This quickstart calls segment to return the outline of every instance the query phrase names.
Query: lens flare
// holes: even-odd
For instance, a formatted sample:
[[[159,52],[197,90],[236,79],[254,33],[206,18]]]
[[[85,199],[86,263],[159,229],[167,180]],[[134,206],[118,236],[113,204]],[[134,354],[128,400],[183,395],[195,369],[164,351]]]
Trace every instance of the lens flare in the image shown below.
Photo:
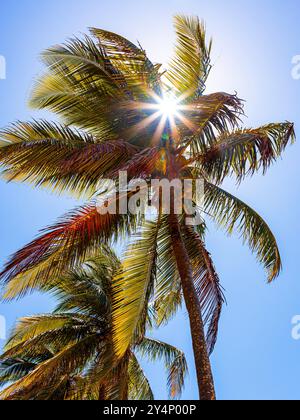
[[[132,137],[139,132],[148,129],[148,127],[154,127],[152,143],[159,143],[161,137],[167,129],[171,133],[172,137],[175,142],[179,139],[180,127],[186,126],[191,132],[197,131],[198,128],[188,116],[188,112],[194,112],[195,108],[185,103],[186,95],[177,96],[173,91],[167,89],[160,96],[153,92],[148,92],[152,100],[148,102],[132,102],[129,106],[130,109],[147,111],[147,114],[143,120],[139,122],[130,129],[130,134]],[[157,123],[156,129],[155,127],[155,123]]]
[[[164,97],[158,104],[158,109],[162,115],[169,117],[171,117],[175,115],[178,111],[178,104],[176,100],[170,97]]]

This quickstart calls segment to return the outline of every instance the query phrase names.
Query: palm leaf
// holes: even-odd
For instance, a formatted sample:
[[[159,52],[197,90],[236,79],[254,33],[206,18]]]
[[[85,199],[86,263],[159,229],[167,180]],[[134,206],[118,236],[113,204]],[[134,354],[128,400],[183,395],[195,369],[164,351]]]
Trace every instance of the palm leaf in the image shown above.
[[[16,144],[21,144],[27,142],[30,144],[34,142],[43,142],[46,140],[51,140],[59,142],[63,145],[72,147],[85,146],[88,144],[93,144],[98,141],[92,136],[83,132],[58,123],[50,122],[43,120],[34,120],[31,122],[16,122],[6,129],[1,130],[0,135],[1,140],[0,142],[0,146],[3,147]],[[0,149],[2,153],[4,151]]]
[[[6,385],[6,384],[14,382],[22,378],[28,374],[37,367],[36,363],[22,359],[14,359],[6,359],[0,362],[0,386]]]
[[[62,63],[69,67],[71,74],[79,77],[80,78],[84,75],[86,79],[88,78],[93,80],[100,81],[108,89],[116,89],[119,95],[121,93],[126,96],[126,85],[124,88],[124,78],[121,73],[116,70],[108,59],[103,49],[96,44],[93,39],[85,35],[83,39],[76,38],[72,39],[63,45],[57,45],[45,51],[42,55],[43,61],[50,67],[55,67],[56,64]]]
[[[48,333],[52,331],[58,331],[67,327],[77,327],[86,326],[87,321],[91,322],[91,320],[79,315],[75,316],[75,314],[61,314],[54,315],[56,314],[46,315],[34,316],[21,319],[18,323],[5,347],[5,351],[7,352],[13,349],[17,346],[25,343],[25,342],[42,335],[47,332]]]
[[[152,90],[158,94],[160,93],[160,76],[158,71],[160,66],[154,66],[147,56],[145,51],[139,46],[134,45],[132,42],[117,34],[107,31],[95,28],[91,28],[91,33],[98,38],[100,46],[105,52],[106,56],[115,68],[117,68],[124,77],[128,85],[134,93],[134,99],[141,99],[150,95],[149,94],[148,90]]]
[[[98,206],[91,204],[66,215],[59,223],[47,229],[43,235],[16,253],[5,267],[0,276],[3,283],[7,285],[4,298],[9,299],[23,295],[28,292],[37,288],[42,288],[56,279],[61,275],[77,264],[84,262],[87,256],[95,255],[102,245],[113,239],[129,233],[136,228],[137,220],[136,216],[129,215],[109,214],[100,215]]]
[[[128,371],[129,377],[129,400],[136,400],[149,401],[154,400],[154,396],[149,382],[144,372],[135,355],[131,354]]]
[[[206,152],[209,147],[213,147],[217,141],[219,135],[228,133],[231,130],[237,128],[243,114],[243,103],[237,96],[221,92],[208,95],[203,95],[192,102],[186,109],[186,113],[190,126],[186,126],[183,122],[179,125],[183,146],[188,149],[193,157]]]
[[[224,301],[224,296],[220,285],[220,281],[211,258],[201,238],[193,228],[185,226],[184,229],[184,238],[187,250],[189,254],[193,267],[193,272],[196,291],[198,295],[204,322],[208,329],[207,338],[207,347],[210,354],[213,352],[216,342],[218,333],[219,322]]]
[[[184,354],[176,348],[170,345],[157,340],[150,339],[145,337],[137,346],[137,350],[143,357],[147,358],[153,362],[155,362],[160,359],[164,360],[168,374],[168,381],[169,393],[171,398],[179,398],[183,390],[185,378],[187,374],[188,370],[187,365]]]
[[[155,278],[156,274],[157,248],[157,241],[160,225],[161,223],[147,222],[144,227],[141,235],[129,248],[122,263],[122,269],[119,275],[113,281],[113,292],[114,296],[113,317],[114,341],[117,354],[121,359],[131,344],[144,334],[149,299],[153,292]]]
[[[232,133],[221,136],[217,143],[211,146],[198,160],[203,166],[208,175],[217,183],[221,183],[226,176],[234,174],[240,182],[247,174],[252,175],[261,169],[265,173],[272,163],[281,156],[289,143],[289,141],[293,142],[295,138],[294,125],[288,122],[283,124],[273,124],[254,129],[248,129],[236,131]]]
[[[167,217],[162,217],[161,227],[159,231],[157,253],[158,253],[157,268],[157,272],[155,288],[154,306],[155,310],[155,319],[158,326],[166,325],[176,314],[182,304],[182,293],[181,280],[178,271],[177,266],[172,247],[172,240],[169,233],[169,226]]]
[[[67,374],[73,372],[74,370],[84,366],[94,353],[94,349],[95,335],[91,335],[83,340],[68,347],[49,360],[39,365],[35,370],[0,393],[0,400],[13,399],[30,399],[31,395],[36,393],[39,388],[47,389],[51,393],[51,386],[56,385],[57,379],[61,377],[62,373]]]
[[[280,253],[274,236],[267,224],[257,213],[243,202],[222,189],[209,183],[206,183],[205,194],[205,210],[219,226],[223,227],[230,235],[236,230],[248,244],[251,250],[256,253],[259,260],[265,267],[268,272],[269,283],[279,275],[282,267]]]
[[[30,143],[7,147],[3,154],[0,151],[0,159],[6,168],[2,174],[5,179],[9,181],[19,181],[34,184],[35,187],[40,187],[45,188],[60,194],[66,192],[72,195],[80,198],[93,196],[98,190],[102,178],[109,174],[112,169],[129,159],[134,153],[134,149],[128,143],[121,141],[113,141],[100,144],[89,145],[85,147],[65,147],[55,141],[49,140],[35,144],[28,144]]]
[[[189,98],[200,97],[205,88],[205,83],[211,68],[210,57],[212,42],[207,43],[205,27],[197,18],[182,16],[179,15],[175,17],[175,26],[177,37],[176,55],[169,66],[169,70],[166,75],[167,79],[175,88],[179,94],[187,95],[189,92]]]

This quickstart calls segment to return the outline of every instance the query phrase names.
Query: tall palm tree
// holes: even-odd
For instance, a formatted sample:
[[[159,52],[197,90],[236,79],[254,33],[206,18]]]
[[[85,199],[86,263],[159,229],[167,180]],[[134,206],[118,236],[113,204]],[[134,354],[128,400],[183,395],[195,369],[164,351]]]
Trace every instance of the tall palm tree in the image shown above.
[[[61,118],[62,124],[40,121],[15,124],[2,132],[0,154],[4,177],[10,181],[23,181],[59,192],[70,192],[81,198],[86,197],[95,199],[103,178],[118,179],[119,171],[126,171],[130,180],[141,178],[149,182],[149,177],[160,179],[203,179],[205,186],[204,212],[231,235],[235,230],[242,236],[267,270],[270,282],[279,275],[281,267],[280,253],[274,236],[265,221],[246,204],[220,187],[227,176],[235,176],[239,183],[247,176],[266,171],[294,139],[294,126],[288,122],[267,125],[254,129],[242,129],[240,125],[244,103],[235,95],[220,93],[204,95],[205,83],[211,68],[210,54],[212,44],[207,39],[204,25],[196,18],[175,16],[177,43],[175,57],[166,72],[151,62],[143,49],[118,35],[98,29],[91,29],[92,38],[74,39],[63,45],[51,48],[42,55],[48,69],[35,87],[30,103],[33,108],[51,110]],[[129,213],[106,214],[93,200],[86,205],[70,213],[35,240],[14,255],[3,270],[1,278],[6,285],[6,298],[12,298],[29,291],[36,285],[44,285],[52,278],[84,260],[87,252],[93,254],[100,244],[142,231],[136,243],[132,243],[125,259],[123,272],[117,276],[113,283],[122,300],[126,300],[128,307],[115,305],[114,333],[117,353],[121,359],[139,331],[139,321],[144,315],[149,296],[156,294],[160,323],[167,322],[181,304],[183,294],[190,321],[200,397],[206,400],[215,400],[215,391],[209,357],[215,345],[222,306],[224,300],[219,280],[209,253],[205,246],[205,225],[196,228],[187,225],[184,213],[181,218],[175,213],[173,201],[168,217],[159,210],[157,220],[146,224],[143,219]],[[124,191],[115,197],[118,205],[122,194],[129,200],[133,193]],[[169,96],[175,98],[170,112]]]
[[[0,358],[0,385],[13,384],[0,393],[0,399],[17,400],[71,400],[78,399],[123,400],[132,399],[153,400],[154,396],[149,383],[137,359],[141,356],[155,362],[160,359],[164,361],[168,374],[168,383],[170,398],[179,397],[183,388],[187,367],[184,354],[172,346],[162,342],[140,336],[121,359],[117,358],[113,348],[112,319],[112,304],[113,292],[111,286],[112,275],[120,268],[119,261],[112,252],[106,252],[66,275],[59,281],[48,287],[59,301],[57,309],[51,314],[20,319],[6,346],[5,353]]]

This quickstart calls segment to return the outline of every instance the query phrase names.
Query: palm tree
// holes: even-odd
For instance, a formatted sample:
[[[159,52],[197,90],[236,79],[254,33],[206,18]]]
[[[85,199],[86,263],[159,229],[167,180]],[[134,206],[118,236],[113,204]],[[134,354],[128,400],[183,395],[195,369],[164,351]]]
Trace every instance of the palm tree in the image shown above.
[[[145,224],[144,219],[128,213],[118,212],[110,214],[100,211],[95,201],[102,180],[106,178],[117,180],[120,171],[126,171],[129,179],[143,178],[149,183],[149,177],[160,179],[203,179],[205,184],[204,212],[229,234],[238,231],[267,270],[270,283],[278,276],[281,268],[280,253],[274,236],[265,221],[246,204],[220,187],[227,176],[233,176],[240,182],[247,176],[266,171],[294,139],[294,126],[289,122],[267,125],[254,129],[242,129],[240,125],[243,114],[243,102],[235,95],[220,93],[204,95],[205,83],[211,68],[210,54],[212,44],[207,39],[204,25],[196,18],[175,16],[177,45],[174,58],[166,72],[150,61],[143,49],[118,35],[98,29],[91,29],[92,38],[74,39],[63,45],[51,48],[42,55],[48,69],[35,87],[30,103],[34,108],[50,110],[61,118],[62,124],[40,121],[15,124],[2,132],[0,154],[4,178],[10,181],[23,181],[61,193],[66,192],[91,199],[88,204],[70,213],[35,240],[14,255],[3,270],[1,278],[6,286],[5,298],[9,299],[28,292],[37,285],[42,286],[76,264],[83,262],[87,253],[96,253],[99,245],[134,234],[141,236],[130,247],[124,262],[124,271],[112,282],[122,302],[127,302],[127,308],[115,301],[114,340],[118,356],[122,358],[130,344],[140,332],[140,321],[145,315],[149,298],[155,294],[160,324],[169,320],[181,304],[183,295],[190,321],[200,398],[206,400],[215,400],[215,391],[209,357],[216,342],[219,320],[224,299],[218,276],[205,245],[205,223],[197,228],[186,225],[185,213],[179,218],[172,203],[168,217],[158,210],[157,220]],[[117,205],[123,195],[129,200],[133,193],[128,191],[116,194]],[[166,112],[169,96],[175,97],[171,112]]]
[[[168,344],[142,336],[128,349],[122,359],[117,358],[113,350],[112,317],[112,294],[111,281],[114,274],[120,267],[120,263],[114,254],[110,251],[104,253],[67,274],[59,281],[48,287],[59,301],[57,309],[51,314],[26,318],[20,320],[6,346],[4,355],[0,357],[0,386],[12,384],[0,394],[0,399],[13,400],[73,400],[77,399],[122,400],[132,399],[153,400],[154,396],[149,383],[138,360],[140,356],[153,361],[164,360],[168,374],[168,385],[171,398],[179,397],[183,388],[187,367],[184,354]]]

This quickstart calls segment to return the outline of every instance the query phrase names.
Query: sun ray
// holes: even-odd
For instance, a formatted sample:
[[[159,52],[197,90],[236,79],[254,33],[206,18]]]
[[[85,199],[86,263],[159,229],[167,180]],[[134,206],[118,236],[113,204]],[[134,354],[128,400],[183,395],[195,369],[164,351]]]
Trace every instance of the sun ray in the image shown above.
[[[176,143],[177,143],[180,137],[180,134],[173,114],[169,117],[171,130],[172,137]]]
[[[189,119],[181,113],[177,112],[176,115],[177,118],[193,133],[196,133],[199,129],[200,128]]]
[[[154,111],[128,130],[128,136],[132,138],[138,133],[151,125],[157,120],[159,120],[152,139],[152,144],[158,144],[168,124],[170,133],[176,143],[180,135],[180,131],[178,125],[178,123],[184,124],[192,133],[196,132],[199,128],[184,114],[196,112],[195,107],[181,102],[190,94],[181,95],[178,99],[174,93],[168,90],[159,96],[153,92],[149,92],[150,97],[153,99],[153,102],[131,102],[125,105],[128,110],[143,110],[149,113],[149,111]]]
[[[163,115],[153,136],[151,141],[152,145],[157,145],[161,139],[162,136],[165,129],[168,117],[165,115]]]
[[[193,95],[193,90],[191,89],[189,90],[188,90],[181,95],[178,99],[178,102],[181,103],[182,103],[192,95]]]
[[[130,128],[127,132],[127,136],[130,138],[132,138],[140,132],[145,129],[161,116],[161,112],[157,111],[156,112],[142,120],[142,121]]]

